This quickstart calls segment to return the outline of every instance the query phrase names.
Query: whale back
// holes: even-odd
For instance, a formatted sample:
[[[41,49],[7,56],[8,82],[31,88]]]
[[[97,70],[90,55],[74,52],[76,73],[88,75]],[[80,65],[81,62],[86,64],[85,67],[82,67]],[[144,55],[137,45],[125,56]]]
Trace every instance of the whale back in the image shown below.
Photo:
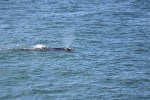
[[[32,47],[35,49],[42,49],[49,48],[45,45],[39,44]]]

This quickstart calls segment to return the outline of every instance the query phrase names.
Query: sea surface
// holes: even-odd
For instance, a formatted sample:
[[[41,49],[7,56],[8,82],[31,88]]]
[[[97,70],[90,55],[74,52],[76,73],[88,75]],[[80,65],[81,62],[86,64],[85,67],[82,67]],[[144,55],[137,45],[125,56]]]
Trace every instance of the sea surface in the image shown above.
[[[150,0],[0,0],[0,100],[150,100]],[[20,48],[31,48],[38,44],[43,44],[49,47],[69,47],[73,49],[73,52],[57,51],[28,51],[20,50]]]

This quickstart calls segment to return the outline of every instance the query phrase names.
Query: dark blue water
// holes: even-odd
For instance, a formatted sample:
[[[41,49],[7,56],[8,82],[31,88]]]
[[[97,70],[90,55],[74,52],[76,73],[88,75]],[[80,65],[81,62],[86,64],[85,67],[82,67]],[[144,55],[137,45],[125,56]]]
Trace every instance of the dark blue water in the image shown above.
[[[115,100],[150,100],[150,0],[62,0],[0,0],[0,100]],[[73,52],[55,51],[28,51],[16,50],[19,48],[31,47],[37,44],[43,44],[52,47],[69,47],[73,48]]]

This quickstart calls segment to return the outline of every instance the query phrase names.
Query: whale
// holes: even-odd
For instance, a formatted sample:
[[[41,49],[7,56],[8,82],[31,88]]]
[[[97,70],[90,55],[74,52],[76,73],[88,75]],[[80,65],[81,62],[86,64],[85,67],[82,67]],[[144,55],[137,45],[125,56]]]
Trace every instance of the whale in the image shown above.
[[[28,50],[32,51],[30,50],[37,51],[64,51],[71,52],[72,50],[72,48],[64,48],[66,47],[62,48],[61,47],[59,48],[55,48],[49,47],[45,45],[41,44],[37,44],[39,45],[36,45],[30,48],[22,48],[19,50]]]

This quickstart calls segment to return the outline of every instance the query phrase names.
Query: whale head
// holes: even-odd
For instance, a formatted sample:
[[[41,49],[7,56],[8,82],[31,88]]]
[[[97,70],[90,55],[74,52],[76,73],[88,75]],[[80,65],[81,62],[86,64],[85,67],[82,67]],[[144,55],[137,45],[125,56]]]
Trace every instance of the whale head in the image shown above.
[[[64,48],[65,51],[69,51],[69,52],[73,50],[70,48]]]

